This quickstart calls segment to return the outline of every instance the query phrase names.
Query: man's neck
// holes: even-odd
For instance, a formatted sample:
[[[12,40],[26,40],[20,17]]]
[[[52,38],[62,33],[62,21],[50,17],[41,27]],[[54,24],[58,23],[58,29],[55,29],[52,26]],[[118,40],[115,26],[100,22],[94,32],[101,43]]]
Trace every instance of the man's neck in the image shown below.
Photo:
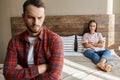
[[[28,31],[29,35],[29,36],[33,37],[37,37],[38,36],[40,32],[36,33],[32,33]]]

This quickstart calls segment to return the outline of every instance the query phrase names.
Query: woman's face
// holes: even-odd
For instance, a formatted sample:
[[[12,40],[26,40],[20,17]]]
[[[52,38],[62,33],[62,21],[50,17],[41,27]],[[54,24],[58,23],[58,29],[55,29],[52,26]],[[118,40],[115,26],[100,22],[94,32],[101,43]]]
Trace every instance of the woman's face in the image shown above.
[[[91,22],[89,26],[90,32],[90,33],[94,33],[96,29],[96,23],[95,22]]]

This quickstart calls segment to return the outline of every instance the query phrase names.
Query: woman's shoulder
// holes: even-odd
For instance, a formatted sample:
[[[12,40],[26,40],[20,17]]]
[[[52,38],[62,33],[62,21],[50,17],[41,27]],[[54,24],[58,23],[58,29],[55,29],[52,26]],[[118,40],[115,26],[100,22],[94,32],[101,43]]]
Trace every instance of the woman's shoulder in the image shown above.
[[[84,35],[89,35],[88,31],[87,33],[84,33]]]
[[[96,36],[100,37],[104,37],[103,36],[101,32],[97,32],[96,35]]]
[[[88,37],[90,36],[90,33],[84,33],[83,37],[87,38]]]

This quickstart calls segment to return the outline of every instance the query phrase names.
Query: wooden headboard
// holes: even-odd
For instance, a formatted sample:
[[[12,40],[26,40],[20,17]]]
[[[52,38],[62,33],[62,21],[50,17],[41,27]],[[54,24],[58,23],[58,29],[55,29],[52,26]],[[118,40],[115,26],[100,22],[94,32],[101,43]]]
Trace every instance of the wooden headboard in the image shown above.
[[[82,35],[85,30],[87,26],[88,21],[92,19],[94,19],[98,22],[99,28],[98,26],[98,31],[102,32],[104,36],[107,36],[107,34],[109,26],[109,16],[111,15],[74,15],[76,16],[72,15],[67,15],[69,16],[65,15],[67,16],[46,16],[45,20],[44,25],[51,30],[60,35],[71,35],[75,34]],[[12,34],[13,36],[17,34],[18,34],[26,29],[26,28],[23,21],[22,17],[12,17],[11,20],[11,24]]]

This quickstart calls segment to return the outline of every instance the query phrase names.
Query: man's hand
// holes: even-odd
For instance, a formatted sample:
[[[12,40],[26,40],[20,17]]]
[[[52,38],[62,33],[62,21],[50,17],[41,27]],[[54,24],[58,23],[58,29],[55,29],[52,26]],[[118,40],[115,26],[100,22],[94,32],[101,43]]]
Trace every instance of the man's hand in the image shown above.
[[[47,69],[47,64],[40,64],[42,65],[38,65],[38,70],[39,74],[40,74],[44,73]],[[16,69],[23,69],[23,67],[21,65],[17,64]]]
[[[42,64],[38,66],[38,70],[39,74],[40,74],[44,73],[47,69],[47,64]]]
[[[23,69],[23,67],[21,65],[17,64],[16,69]]]

